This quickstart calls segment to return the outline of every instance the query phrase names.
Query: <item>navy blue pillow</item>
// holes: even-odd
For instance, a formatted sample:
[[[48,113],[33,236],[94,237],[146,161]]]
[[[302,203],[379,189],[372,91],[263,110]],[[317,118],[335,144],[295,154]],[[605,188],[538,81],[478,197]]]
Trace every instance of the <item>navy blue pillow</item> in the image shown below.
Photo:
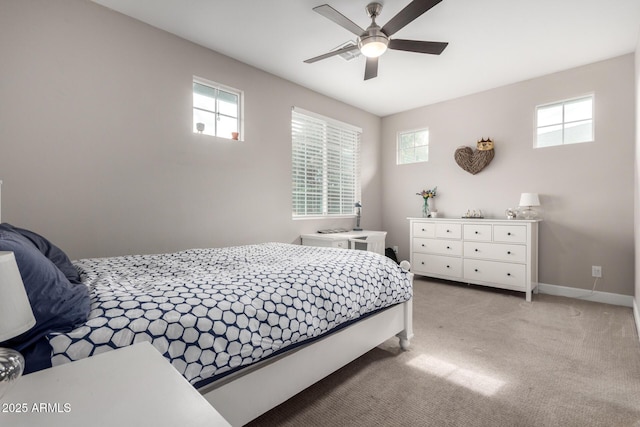
[[[44,255],[58,267],[71,283],[77,284],[81,283],[80,274],[64,251],[63,251],[48,240],[42,236],[32,231],[16,227],[6,223],[0,225],[0,231],[3,230],[14,231],[25,237],[35,245],[40,251]]]
[[[81,284],[71,284],[61,271],[48,259],[41,252],[31,241],[17,232],[4,229],[0,231],[0,251],[13,251],[36,321],[36,325],[28,331],[3,343],[0,343],[0,347],[8,347],[16,349],[26,356],[26,365],[25,372],[31,372],[39,362],[28,359],[34,348],[42,348],[45,343],[47,334],[57,331],[62,332],[67,332],[86,322],[90,309],[90,300],[88,288]]]

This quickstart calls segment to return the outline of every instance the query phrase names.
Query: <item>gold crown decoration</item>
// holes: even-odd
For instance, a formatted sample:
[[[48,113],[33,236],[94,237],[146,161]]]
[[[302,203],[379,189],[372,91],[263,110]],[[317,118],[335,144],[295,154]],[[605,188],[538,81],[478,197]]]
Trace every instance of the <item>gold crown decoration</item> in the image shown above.
[[[477,149],[480,151],[486,151],[493,150],[494,148],[494,144],[490,137],[485,140],[483,137],[482,139],[477,141]]]

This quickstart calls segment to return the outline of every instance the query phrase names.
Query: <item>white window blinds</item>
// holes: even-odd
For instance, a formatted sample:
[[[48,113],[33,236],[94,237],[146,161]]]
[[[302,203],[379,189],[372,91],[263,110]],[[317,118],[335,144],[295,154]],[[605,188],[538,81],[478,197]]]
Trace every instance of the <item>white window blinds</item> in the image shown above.
[[[295,107],[292,112],[292,185],[293,217],[332,216],[353,215],[355,203],[360,199],[359,156],[361,133],[359,128],[305,111]]]

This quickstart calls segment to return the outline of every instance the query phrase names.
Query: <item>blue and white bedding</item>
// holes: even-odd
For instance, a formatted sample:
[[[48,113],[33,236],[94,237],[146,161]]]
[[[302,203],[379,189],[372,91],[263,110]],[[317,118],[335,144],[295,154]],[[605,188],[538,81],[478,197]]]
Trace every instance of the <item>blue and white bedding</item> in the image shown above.
[[[125,256],[74,261],[83,283],[90,288],[91,306],[88,322],[70,332],[49,334],[49,342],[53,349],[51,362],[54,366],[142,341],[150,341],[189,382],[199,386],[285,349],[315,338],[377,310],[409,300],[412,295],[411,278],[390,259],[373,252],[303,246],[280,243],[209,249],[196,249],[167,254]]]

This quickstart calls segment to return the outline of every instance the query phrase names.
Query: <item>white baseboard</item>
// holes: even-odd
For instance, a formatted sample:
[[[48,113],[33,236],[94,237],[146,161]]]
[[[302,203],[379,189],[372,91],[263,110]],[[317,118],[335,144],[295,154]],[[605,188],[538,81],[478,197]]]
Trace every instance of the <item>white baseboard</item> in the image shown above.
[[[638,335],[639,340],[640,338],[640,309],[635,299],[634,298],[633,305],[633,310],[635,321],[636,327],[636,331]]]
[[[542,283],[538,283],[538,288],[540,293],[559,296],[581,299],[589,301],[609,304],[628,307],[634,307],[635,300],[633,296],[624,295],[598,291],[592,293],[590,290],[561,286]],[[638,325],[639,319],[637,306],[635,306],[636,324]]]

